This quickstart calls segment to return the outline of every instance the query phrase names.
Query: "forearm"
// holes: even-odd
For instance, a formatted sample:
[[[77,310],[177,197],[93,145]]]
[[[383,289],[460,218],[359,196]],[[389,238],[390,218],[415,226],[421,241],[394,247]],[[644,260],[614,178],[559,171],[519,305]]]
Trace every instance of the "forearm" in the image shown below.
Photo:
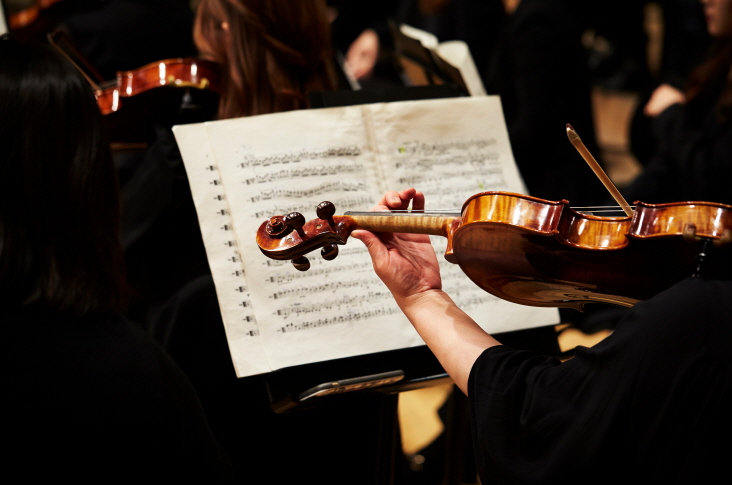
[[[456,306],[450,297],[441,290],[432,290],[409,297],[397,299],[397,303],[455,383],[467,396],[468,378],[473,365],[484,349],[501,344],[487,333],[469,316]]]

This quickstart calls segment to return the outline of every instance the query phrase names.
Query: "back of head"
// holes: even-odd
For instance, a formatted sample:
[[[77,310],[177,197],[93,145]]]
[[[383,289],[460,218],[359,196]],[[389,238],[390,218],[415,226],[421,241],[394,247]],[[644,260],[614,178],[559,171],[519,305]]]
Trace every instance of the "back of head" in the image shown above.
[[[21,44],[6,37],[0,39],[0,198],[0,306],[5,308],[39,304],[72,315],[119,310],[122,304],[123,265],[118,236],[119,206],[116,179],[109,146],[103,132],[103,121],[89,84],[72,65],[45,46]]]
[[[230,118],[283,111],[307,107],[306,92],[333,89],[335,81],[332,65],[332,48],[325,0],[201,0],[197,12],[194,36],[200,55],[221,65],[224,73],[223,88],[219,110],[219,118]]]

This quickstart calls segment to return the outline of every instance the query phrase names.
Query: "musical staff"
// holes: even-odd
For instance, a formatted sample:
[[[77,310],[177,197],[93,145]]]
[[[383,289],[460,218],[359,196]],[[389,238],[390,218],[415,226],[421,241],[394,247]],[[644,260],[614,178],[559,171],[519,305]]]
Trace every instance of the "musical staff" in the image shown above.
[[[358,145],[351,146],[339,146],[327,147],[319,150],[305,151],[281,152],[273,155],[259,156],[252,154],[245,155],[244,160],[240,165],[241,168],[260,167],[268,167],[279,164],[296,163],[305,160],[321,160],[336,157],[356,157],[361,155],[362,150]]]
[[[189,173],[207,173],[194,183],[207,189],[193,192],[209,257],[238,375],[257,373],[260,363],[254,363],[242,342],[258,340],[264,348],[265,364],[271,369],[423,344],[373,270],[366,248],[356,240],[341,248],[339,257],[327,261],[313,254],[309,271],[297,272],[290,263],[265,259],[253,241],[256,230],[265,218],[297,212],[314,219],[316,206],[325,199],[333,202],[339,212],[369,210],[386,190],[397,190],[413,185],[427,194],[428,208],[460,207],[465,198],[481,190],[525,190],[515,166],[497,98],[484,97],[377,104],[319,110],[297,111],[206,123],[175,128],[191,151],[180,146]],[[539,324],[557,319],[540,309],[522,306],[520,318],[508,302],[497,301],[466,279],[459,268],[441,260],[444,287],[478,320],[494,325]],[[435,241],[438,254],[444,252],[445,239]],[[200,145],[208,148],[210,156],[202,158]],[[246,311],[253,311],[253,321],[246,320]]]

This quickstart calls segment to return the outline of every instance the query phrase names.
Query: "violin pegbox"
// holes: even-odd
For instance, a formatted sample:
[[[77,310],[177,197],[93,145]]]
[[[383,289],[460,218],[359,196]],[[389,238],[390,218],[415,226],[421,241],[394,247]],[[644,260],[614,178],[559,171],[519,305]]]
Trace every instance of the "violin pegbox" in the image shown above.
[[[257,243],[263,253],[271,258],[281,260],[290,259],[297,270],[306,272],[310,267],[310,262],[304,255],[316,249],[321,248],[321,256],[326,260],[333,260],[338,254],[338,244],[345,244],[345,238],[338,233],[337,226],[334,216],[336,210],[334,204],[328,201],[324,201],[317,206],[316,211],[317,219],[307,222],[301,213],[293,212],[284,216],[273,216],[264,221],[257,232]]]

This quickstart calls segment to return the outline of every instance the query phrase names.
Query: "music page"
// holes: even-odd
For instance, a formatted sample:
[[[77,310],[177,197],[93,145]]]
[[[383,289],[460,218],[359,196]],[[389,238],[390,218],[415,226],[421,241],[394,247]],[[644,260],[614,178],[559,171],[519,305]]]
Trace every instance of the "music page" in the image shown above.
[[[254,240],[259,225],[270,216],[299,212],[308,220],[314,219],[316,206],[325,199],[335,204],[337,212],[369,210],[386,190],[398,190],[412,186],[426,193],[428,209],[459,209],[466,198],[478,192],[490,190],[525,191],[514,163],[498,98],[493,96],[389,103],[311,110],[303,110],[177,127],[174,131],[179,142],[193,131],[205,132],[180,145],[188,174],[207,174],[209,182],[191,180],[191,186],[207,184],[208,194],[200,188],[193,191],[207,247],[219,248],[208,255],[222,260],[211,264],[228,336],[254,332],[246,341],[258,341],[264,349],[268,367],[272,369],[424,344],[375,275],[366,249],[358,240],[349,240],[334,260],[324,261],[317,250],[308,255],[312,267],[306,272],[297,271],[289,261],[273,261],[261,253]],[[557,310],[522,306],[496,299],[473,284],[457,266],[444,261],[445,238],[433,237],[446,289],[462,308],[492,333],[558,323]],[[236,365],[240,376],[257,373],[257,368],[248,361]],[[224,306],[253,310],[254,324]],[[217,273],[229,276],[241,270],[247,284],[221,278]],[[228,241],[234,241],[236,254],[224,252]],[[216,198],[213,187],[225,194],[225,205]],[[235,359],[246,359],[240,349],[231,349]],[[243,339],[238,338],[229,342],[235,348]],[[221,264],[226,270],[213,270]]]
[[[250,299],[236,232],[234,228],[226,192],[216,160],[203,125],[180,125],[173,128],[177,143],[184,158],[189,183],[194,200],[211,273],[215,284],[219,305],[234,366],[239,377],[264,373],[272,370],[268,362]]]

